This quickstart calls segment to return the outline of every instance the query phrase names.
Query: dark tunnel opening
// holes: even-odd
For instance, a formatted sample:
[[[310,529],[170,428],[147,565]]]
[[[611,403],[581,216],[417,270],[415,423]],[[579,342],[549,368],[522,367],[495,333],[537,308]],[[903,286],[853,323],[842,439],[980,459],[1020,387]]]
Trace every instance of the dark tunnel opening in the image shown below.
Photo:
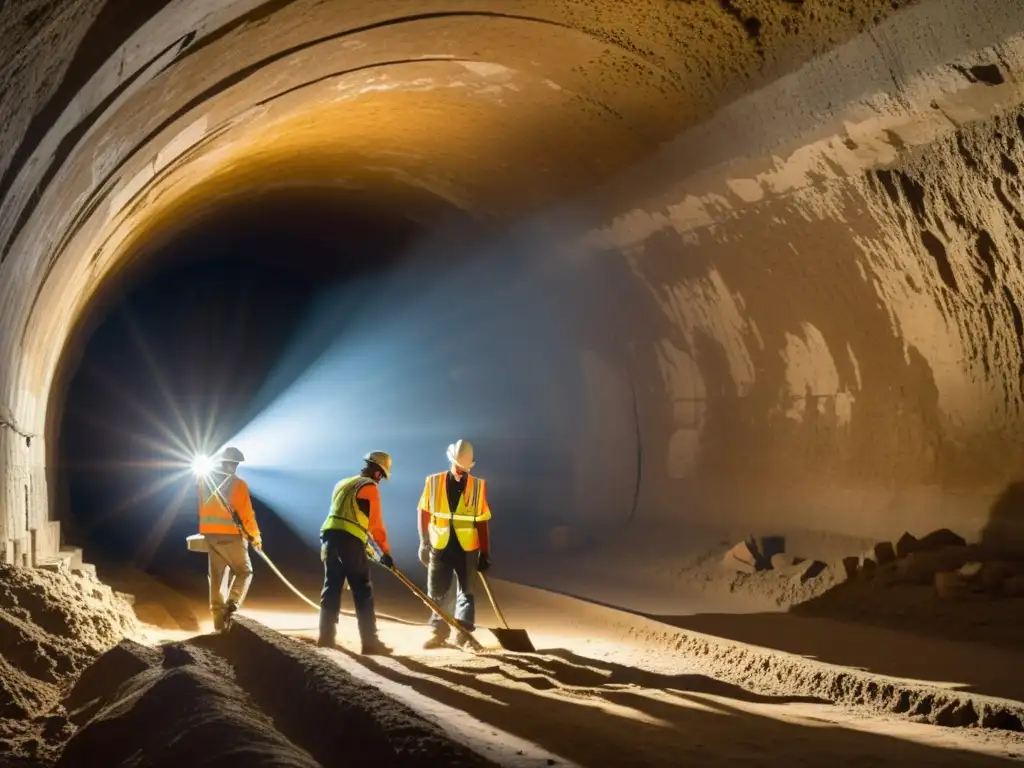
[[[84,547],[91,562],[132,565],[179,587],[199,588],[206,561],[187,552],[183,539],[195,531],[195,494],[185,455],[235,443],[248,454],[239,474],[249,483],[269,554],[312,587],[318,567],[315,542],[334,483],[358,470],[362,453],[381,447],[394,455],[396,473],[381,491],[391,540],[400,563],[413,560],[416,547],[415,507],[426,474],[446,469],[445,448],[461,436],[473,440],[480,458],[478,473],[491,479],[501,565],[523,567],[544,554],[546,532],[604,504],[610,521],[626,520],[635,501],[638,473],[633,400],[619,397],[616,414],[586,396],[586,335],[608,341],[614,316],[599,269],[569,270],[553,256],[556,236],[549,232],[503,232],[452,212],[421,223],[323,190],[295,188],[242,200],[206,212],[154,246],[143,244],[118,293],[107,296],[68,387],[60,427],[58,474],[67,538]],[[594,442],[594,417],[614,429],[622,439]],[[617,486],[614,495],[596,490],[598,477]],[[258,580],[256,592],[281,588],[269,578]]]

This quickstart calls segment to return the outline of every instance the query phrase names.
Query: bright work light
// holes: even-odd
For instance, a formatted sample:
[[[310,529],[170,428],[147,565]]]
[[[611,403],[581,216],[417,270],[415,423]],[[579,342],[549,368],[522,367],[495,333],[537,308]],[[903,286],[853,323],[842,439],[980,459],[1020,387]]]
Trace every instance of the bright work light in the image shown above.
[[[211,457],[204,455],[198,455],[191,461],[191,467],[192,471],[197,477],[202,478],[208,477],[212,472],[214,468],[214,461]]]

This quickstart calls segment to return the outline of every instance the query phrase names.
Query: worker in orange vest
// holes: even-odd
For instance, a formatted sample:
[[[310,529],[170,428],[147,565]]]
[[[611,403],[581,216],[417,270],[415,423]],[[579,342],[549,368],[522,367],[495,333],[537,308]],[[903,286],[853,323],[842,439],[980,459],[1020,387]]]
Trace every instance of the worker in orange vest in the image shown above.
[[[245,460],[242,452],[234,447],[226,447],[218,457],[219,463],[208,475],[198,478],[199,504],[199,532],[207,541],[209,568],[209,603],[215,632],[229,628],[233,614],[241,607],[252,581],[253,571],[248,549],[250,543],[260,551],[262,547],[262,539],[253,508],[247,483],[236,475],[237,466]],[[225,577],[230,574],[228,593],[225,600]]]
[[[448,471],[428,476],[418,505],[420,542],[419,559],[428,570],[428,596],[444,610],[454,614],[455,620],[468,632],[475,630],[475,600],[473,590],[477,572],[484,573],[491,566],[489,527],[491,512],[487,498],[485,480],[470,474],[475,464],[473,446],[468,440],[459,440],[446,449],[450,467]],[[431,618],[432,635],[424,644],[425,648],[436,648],[445,644],[451,631],[449,625],[435,613]],[[461,645],[470,641],[460,632],[455,642]]]

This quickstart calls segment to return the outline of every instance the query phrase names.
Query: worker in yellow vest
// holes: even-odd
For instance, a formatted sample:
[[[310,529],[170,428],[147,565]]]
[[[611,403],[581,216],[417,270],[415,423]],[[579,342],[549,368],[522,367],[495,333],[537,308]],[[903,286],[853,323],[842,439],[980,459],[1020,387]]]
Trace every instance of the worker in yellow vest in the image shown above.
[[[367,547],[368,539],[372,538],[381,551],[380,563],[389,569],[393,564],[382,515],[378,482],[390,477],[392,466],[391,455],[381,451],[373,451],[364,456],[365,466],[358,475],[341,481],[334,486],[330,511],[321,528],[321,555],[325,574],[320,606],[318,646],[333,647],[336,641],[336,629],[341,607],[342,590],[347,579],[352,592],[363,654],[370,655],[390,655],[393,650],[378,638]]]
[[[420,562],[428,568],[428,595],[443,610],[452,612],[456,621],[470,633],[475,629],[475,600],[473,590],[477,572],[485,572],[490,566],[489,520],[491,516],[484,479],[469,474],[475,465],[473,445],[467,440],[459,440],[446,449],[450,467],[448,471],[428,476],[419,503]],[[437,648],[447,642],[451,627],[435,613],[431,618],[432,635],[424,644],[424,648]],[[455,641],[461,645],[467,643],[468,639],[461,632]],[[454,579],[455,585],[454,599],[450,598]]]
[[[198,527],[207,544],[208,552],[209,605],[215,632],[228,629],[233,615],[241,606],[252,582],[253,572],[248,549],[250,542],[258,549],[262,549],[262,540],[247,484],[235,474],[239,464],[244,461],[244,455],[236,447],[226,447],[218,457],[219,463],[208,475],[198,478]],[[225,576],[231,576],[225,598]]]

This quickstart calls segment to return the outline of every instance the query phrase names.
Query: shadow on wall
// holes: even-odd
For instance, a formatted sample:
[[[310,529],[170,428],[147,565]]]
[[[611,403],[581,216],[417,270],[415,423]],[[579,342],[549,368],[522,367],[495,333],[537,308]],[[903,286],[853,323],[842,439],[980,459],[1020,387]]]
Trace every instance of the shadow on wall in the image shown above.
[[[982,544],[995,551],[1024,554],[1024,480],[1018,480],[1009,484],[995,501],[990,509],[988,521],[982,530],[981,537]]]

